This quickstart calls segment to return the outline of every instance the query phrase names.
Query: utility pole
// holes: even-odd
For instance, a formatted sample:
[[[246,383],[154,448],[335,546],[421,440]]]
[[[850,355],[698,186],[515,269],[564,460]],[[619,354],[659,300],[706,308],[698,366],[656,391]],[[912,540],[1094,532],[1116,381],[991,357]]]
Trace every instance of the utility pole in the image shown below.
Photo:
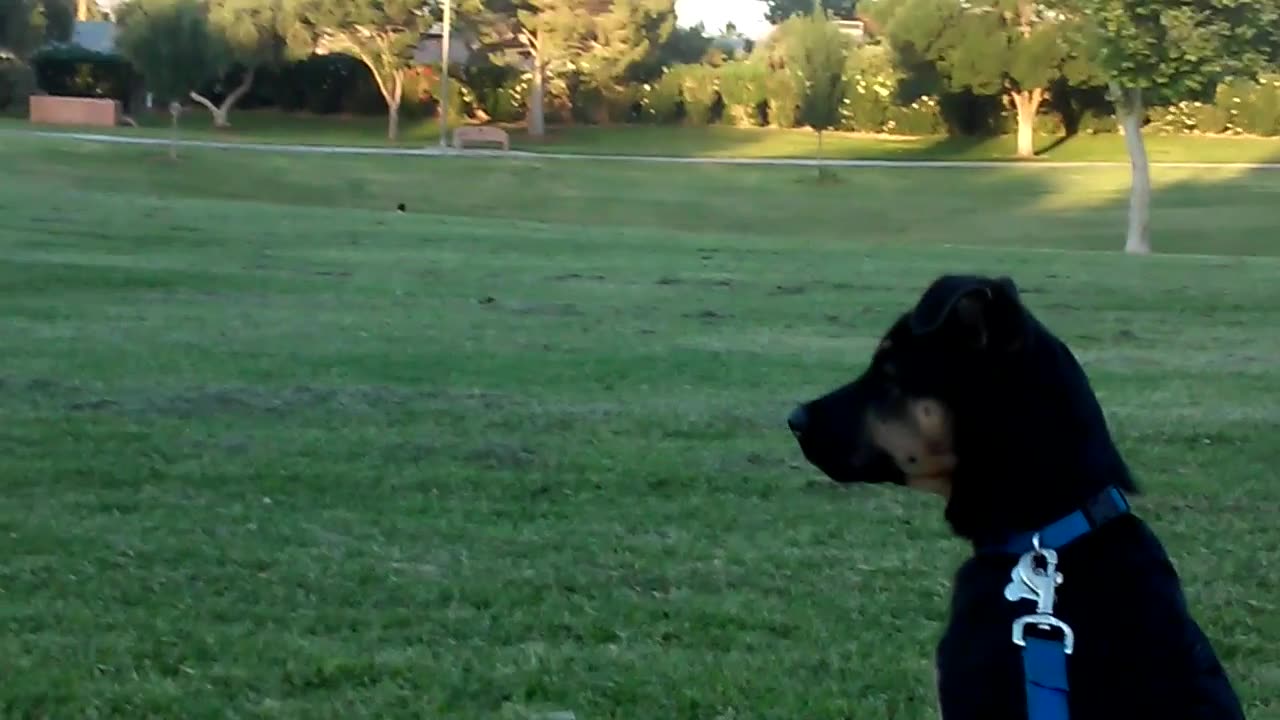
[[[440,147],[446,150],[448,146],[448,100],[449,62],[452,19],[452,0],[444,0],[443,30],[442,45],[442,67],[439,87],[440,87],[439,107],[440,117]]]

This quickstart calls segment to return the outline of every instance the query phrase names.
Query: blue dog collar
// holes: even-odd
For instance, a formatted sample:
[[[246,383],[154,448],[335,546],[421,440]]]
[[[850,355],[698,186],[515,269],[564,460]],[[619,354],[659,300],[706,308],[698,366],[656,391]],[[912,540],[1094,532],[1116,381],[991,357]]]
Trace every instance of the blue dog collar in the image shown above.
[[[1038,530],[1019,533],[1002,542],[987,545],[984,549],[1018,555],[1034,550],[1033,539],[1038,532],[1040,548],[1057,550],[1115,518],[1130,513],[1131,507],[1125,495],[1116,486],[1109,486],[1088,501],[1084,507]]]

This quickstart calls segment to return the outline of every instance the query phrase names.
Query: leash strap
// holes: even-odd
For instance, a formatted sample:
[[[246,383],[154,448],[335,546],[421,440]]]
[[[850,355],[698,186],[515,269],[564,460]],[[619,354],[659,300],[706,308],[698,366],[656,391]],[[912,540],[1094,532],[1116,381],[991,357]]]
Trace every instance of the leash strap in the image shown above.
[[[1028,720],[1069,720],[1066,652],[1061,641],[1026,636],[1023,651],[1023,663],[1027,701]]]
[[[1013,625],[1013,640],[1022,650],[1028,720],[1069,720],[1067,657],[1074,651],[1074,634],[1070,626],[1053,615],[1057,585],[1063,581],[1057,570],[1058,555],[1055,551],[1113,519],[1130,512],[1130,505],[1122,492],[1112,485],[1089,500],[1084,507],[1036,531],[1016,535],[996,547],[1005,552],[1020,553],[1022,557],[1012,571],[1010,584],[1006,587],[1005,596],[1009,601],[1036,600],[1036,612],[1018,618]],[[1037,627],[1045,630],[1056,629],[1062,633],[1062,639],[1055,640],[1026,634],[1027,627]],[[1044,561],[1045,567],[1039,568],[1039,561]]]

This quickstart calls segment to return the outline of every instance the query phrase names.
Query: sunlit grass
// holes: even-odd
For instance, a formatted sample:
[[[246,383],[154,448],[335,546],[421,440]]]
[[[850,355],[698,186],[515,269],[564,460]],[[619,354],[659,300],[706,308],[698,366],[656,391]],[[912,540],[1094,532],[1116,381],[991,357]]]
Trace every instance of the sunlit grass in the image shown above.
[[[784,158],[813,158],[817,151],[817,134],[805,129],[620,125],[607,127],[583,126],[552,128],[545,139],[528,138],[520,127],[510,128],[514,148],[534,152],[566,152],[602,155],[660,155],[684,157],[769,159]],[[233,113],[231,129],[214,129],[207,113],[194,111],[184,115],[182,133],[187,139],[239,142],[378,147],[391,145],[408,148],[435,147],[439,144],[439,125],[435,119],[403,118],[400,139],[394,143],[387,142],[385,118],[370,116],[319,116],[256,110]],[[849,160],[939,159],[962,160],[1013,160],[1013,137],[962,138],[873,136],[829,131],[824,140],[826,158]],[[1207,137],[1149,135],[1146,141],[1152,162],[1271,162],[1280,158],[1280,138]],[[1061,161],[1120,162],[1127,160],[1122,136],[1114,135],[1082,135],[1066,139],[1043,135],[1036,140],[1042,159]],[[68,129],[141,137],[168,137],[168,115],[143,115],[141,128],[60,128],[48,125],[38,129],[53,131]],[[0,129],[30,129],[23,121],[0,118]]]

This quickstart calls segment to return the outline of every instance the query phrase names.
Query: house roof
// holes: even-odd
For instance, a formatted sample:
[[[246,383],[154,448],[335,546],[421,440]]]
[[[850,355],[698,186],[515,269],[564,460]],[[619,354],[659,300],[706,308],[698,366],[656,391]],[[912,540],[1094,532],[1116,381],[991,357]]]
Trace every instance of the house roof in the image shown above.
[[[108,21],[76,21],[70,43],[91,51],[104,54],[114,54],[117,29],[115,24]]]

